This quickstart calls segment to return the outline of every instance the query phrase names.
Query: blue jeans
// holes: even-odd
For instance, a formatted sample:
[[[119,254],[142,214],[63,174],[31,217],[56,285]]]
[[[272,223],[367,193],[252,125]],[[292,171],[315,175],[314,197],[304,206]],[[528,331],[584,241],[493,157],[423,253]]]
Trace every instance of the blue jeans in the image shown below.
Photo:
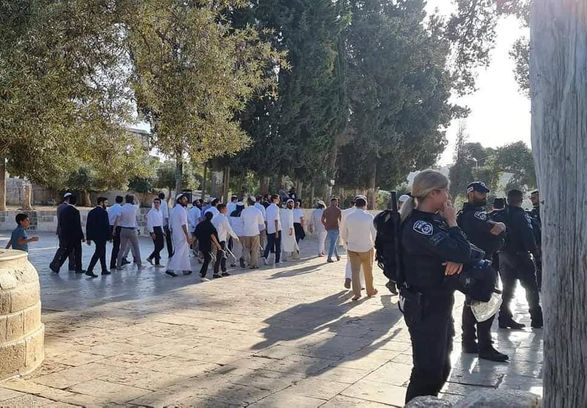
[[[339,256],[337,250],[337,243],[339,235],[339,230],[337,229],[335,230],[328,230],[327,232],[328,250],[328,259],[332,259],[333,254],[334,255],[338,258]]]

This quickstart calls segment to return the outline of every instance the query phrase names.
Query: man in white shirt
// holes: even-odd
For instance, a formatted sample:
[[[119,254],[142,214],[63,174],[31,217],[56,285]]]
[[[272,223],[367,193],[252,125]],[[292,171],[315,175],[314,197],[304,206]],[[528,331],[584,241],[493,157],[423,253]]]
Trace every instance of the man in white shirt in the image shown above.
[[[322,214],[326,206],[323,200],[318,200],[316,209],[312,213],[309,226],[310,233],[316,234],[318,241],[318,257],[325,257],[325,244],[327,233],[326,229],[322,223]]]
[[[237,205],[238,201],[238,197],[233,195],[232,197],[231,195],[231,200],[227,205],[227,210],[228,208],[227,214],[229,217],[232,213],[232,212],[236,210]]]
[[[265,265],[268,265],[268,257],[270,252],[275,253],[275,264],[279,264],[281,256],[281,226],[280,211],[278,205],[280,201],[279,195],[275,194],[271,196],[271,204],[267,207],[266,212],[267,236],[267,244],[263,256]]]
[[[169,226],[172,236],[172,243],[174,250],[172,257],[169,259],[166,274],[176,278],[178,272],[182,272],[185,276],[192,273],[189,256],[190,246],[192,242],[192,237],[188,230],[188,220],[186,206],[187,208],[188,199],[185,195],[180,193],[176,197],[176,204],[170,212]]]
[[[266,207],[262,204],[263,197],[259,195],[256,199],[255,201],[256,201],[254,205],[261,213],[264,220],[262,227],[260,231],[260,255],[263,253],[267,243],[267,234],[265,222],[266,222]]]
[[[155,267],[162,267],[159,260],[161,259],[160,252],[164,247],[163,217],[161,209],[161,201],[158,197],[153,200],[153,206],[147,214],[147,229],[154,243],[154,250],[146,260],[153,266],[153,259]]]
[[[167,245],[168,256],[170,259],[173,253],[172,240],[169,225],[170,213],[167,200],[165,199],[165,195],[162,191],[158,195],[161,202],[161,210],[163,218],[163,228],[165,236],[166,245]]]
[[[204,213],[205,214],[209,212],[213,213],[213,217],[219,214],[219,212],[217,208],[217,206],[220,202],[220,200],[216,198],[215,198],[211,200],[210,207],[205,210]]]
[[[120,270],[123,266],[122,261],[124,254],[130,246],[133,257],[139,269],[142,269],[140,249],[137,233],[138,226],[137,223],[137,213],[138,207],[134,205],[135,197],[131,194],[127,194],[125,197],[125,203],[115,221],[114,229],[120,226],[120,249],[117,257],[116,268]]]
[[[367,200],[362,196],[355,197],[355,211],[347,215],[342,230],[342,237],[347,246],[347,252],[351,263],[352,273],[352,287],[354,296],[352,300],[355,301],[361,297],[361,291],[360,272],[362,266],[365,277],[366,292],[369,297],[376,295],[377,291],[373,285],[373,276],[372,272],[374,257],[374,244],[376,236],[376,232],[373,222],[374,217],[366,211]]]
[[[241,269],[246,267],[245,263],[244,254],[242,243],[243,231],[243,223],[241,218],[242,212],[244,209],[244,202],[237,202],[235,209],[231,212],[227,213],[229,220],[231,226],[235,234],[238,236],[239,240],[229,240],[229,248],[232,252],[235,258],[235,263],[238,258]],[[232,268],[236,266],[235,264],[231,264]]]
[[[345,268],[345,279],[344,286],[347,290],[351,288],[352,278],[352,269],[351,265],[350,258],[347,253],[347,260]],[[352,203],[352,207],[346,209],[342,211],[341,222],[341,229],[342,231],[346,217],[357,209],[355,206],[355,202],[353,199]],[[359,274],[361,282],[365,282],[362,274]],[[341,236],[341,244],[346,246],[346,244]],[[361,195],[360,197],[366,199],[366,197]]]
[[[115,196],[115,204],[108,208],[108,213],[111,232],[113,245],[111,253],[110,264],[110,269],[113,270],[116,268],[116,263],[118,255],[120,248],[120,226],[114,228],[115,222],[120,213],[122,209],[122,204],[125,199],[121,196]],[[127,259],[123,257],[122,264],[124,265],[130,263]]]
[[[241,218],[242,222],[243,234],[241,241],[243,248],[245,261],[250,269],[254,269],[258,268],[260,239],[261,228],[265,229],[265,220],[260,210],[256,206],[256,201],[254,197],[248,197],[248,207],[241,212]]]
[[[231,275],[227,272],[226,265],[226,249],[228,238],[231,237],[238,242],[238,237],[234,232],[226,216],[228,210],[225,204],[221,203],[217,205],[218,214],[212,218],[212,225],[216,228],[219,242],[221,247],[217,252],[216,257],[216,261],[214,265],[214,269],[213,278],[218,278]],[[220,269],[222,273],[220,276]]]

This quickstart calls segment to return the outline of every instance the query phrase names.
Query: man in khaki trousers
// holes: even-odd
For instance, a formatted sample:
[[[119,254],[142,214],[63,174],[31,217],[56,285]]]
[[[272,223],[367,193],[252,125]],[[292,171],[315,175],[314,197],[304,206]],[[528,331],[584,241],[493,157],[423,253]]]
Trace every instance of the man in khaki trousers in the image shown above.
[[[248,207],[242,210],[240,218],[242,223],[242,228],[243,236],[241,237],[241,241],[243,248],[243,255],[247,264],[250,269],[254,269],[258,268],[259,257],[260,237],[261,227],[264,227],[264,218],[260,210],[255,207],[255,197],[249,197],[248,202]]]
[[[356,301],[361,297],[361,289],[360,272],[362,267],[364,273],[366,292],[369,297],[376,295],[378,291],[374,288],[373,281],[374,243],[375,243],[376,231],[373,224],[374,217],[366,211],[367,199],[363,196],[356,196],[355,203],[356,210],[348,215],[345,219],[341,233],[343,241],[347,243],[347,253],[351,264],[352,274],[352,288],[354,296],[351,300]]]

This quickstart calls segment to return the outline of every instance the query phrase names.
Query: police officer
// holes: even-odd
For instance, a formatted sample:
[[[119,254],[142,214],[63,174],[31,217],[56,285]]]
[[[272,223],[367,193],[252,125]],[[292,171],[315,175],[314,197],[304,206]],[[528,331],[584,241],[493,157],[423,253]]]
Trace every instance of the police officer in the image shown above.
[[[542,264],[541,241],[541,229],[542,229],[540,213],[540,202],[539,191],[535,189],[530,195],[530,199],[532,203],[533,207],[528,213],[532,220],[532,225],[536,241],[537,246],[537,250],[534,259],[536,267],[536,271],[537,283],[539,291],[541,291],[542,283]]]
[[[522,209],[523,193],[518,190],[510,190],[507,195],[508,204],[503,212],[494,216],[494,221],[505,222],[507,229],[505,247],[499,253],[500,272],[503,288],[503,301],[498,319],[500,328],[520,329],[526,326],[514,321],[510,308],[510,303],[513,297],[516,285],[516,279],[520,281],[526,292],[526,297],[530,308],[531,324],[532,328],[542,328],[543,324],[542,310],[540,304],[539,293],[536,278],[536,269],[530,254],[536,255],[538,250],[532,225],[531,217]]]
[[[406,397],[406,403],[417,396],[430,395],[437,395],[448,377],[451,369],[450,356],[454,331],[452,312],[454,301],[453,290],[443,283],[446,277],[460,274],[464,263],[470,262],[472,256],[470,244],[457,224],[456,211],[449,200],[448,179],[438,171],[426,170],[416,176],[413,183],[411,197],[401,208],[402,228],[401,237],[404,283],[401,288],[400,308],[402,309],[412,342],[413,366]]]
[[[496,252],[503,246],[506,227],[504,223],[491,221],[484,208],[487,203],[487,195],[490,191],[483,182],[477,181],[467,185],[467,200],[457,218],[458,224],[465,233],[469,241],[485,252],[485,259],[491,260]],[[492,346],[491,329],[495,316],[483,322],[477,322],[470,306],[470,299],[467,299],[463,307],[462,322],[462,348],[464,353],[476,353],[482,359],[499,362],[504,362],[508,360],[508,356],[499,352]],[[477,326],[477,334],[475,328]]]

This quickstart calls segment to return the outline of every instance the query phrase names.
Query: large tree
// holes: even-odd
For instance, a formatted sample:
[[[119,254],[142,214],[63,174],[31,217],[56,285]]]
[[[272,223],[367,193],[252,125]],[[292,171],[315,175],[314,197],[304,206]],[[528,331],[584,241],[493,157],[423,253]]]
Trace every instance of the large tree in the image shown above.
[[[533,0],[531,27],[530,79],[532,100],[532,139],[541,196],[545,200],[542,208],[544,291],[543,304],[545,311],[545,334],[544,407],[587,407],[587,286],[587,265],[586,261],[587,223],[585,216],[585,192],[587,184],[587,127],[585,118],[587,109],[587,4],[584,0]]]
[[[445,41],[440,23],[435,18],[425,23],[424,1],[417,0],[401,1],[353,0],[351,4],[352,23],[348,30],[345,53],[348,66],[348,85],[351,137],[341,152],[337,182],[345,186],[369,186],[373,206],[378,187],[393,188],[412,170],[432,165],[444,148],[446,142],[443,130],[460,110],[450,104],[451,78],[446,68],[450,45]]]
[[[200,164],[214,157],[237,152],[249,144],[249,139],[234,116],[245,107],[247,101],[267,88],[271,80],[263,69],[268,61],[279,58],[268,43],[261,41],[257,31],[252,28],[234,29],[225,17],[227,8],[243,6],[243,1],[213,1],[148,0],[137,3],[130,0],[126,5],[125,18],[128,33],[128,42],[134,69],[133,87],[140,110],[150,123],[155,135],[155,143],[161,152],[176,160],[176,190],[182,190],[182,165],[187,156]]]

